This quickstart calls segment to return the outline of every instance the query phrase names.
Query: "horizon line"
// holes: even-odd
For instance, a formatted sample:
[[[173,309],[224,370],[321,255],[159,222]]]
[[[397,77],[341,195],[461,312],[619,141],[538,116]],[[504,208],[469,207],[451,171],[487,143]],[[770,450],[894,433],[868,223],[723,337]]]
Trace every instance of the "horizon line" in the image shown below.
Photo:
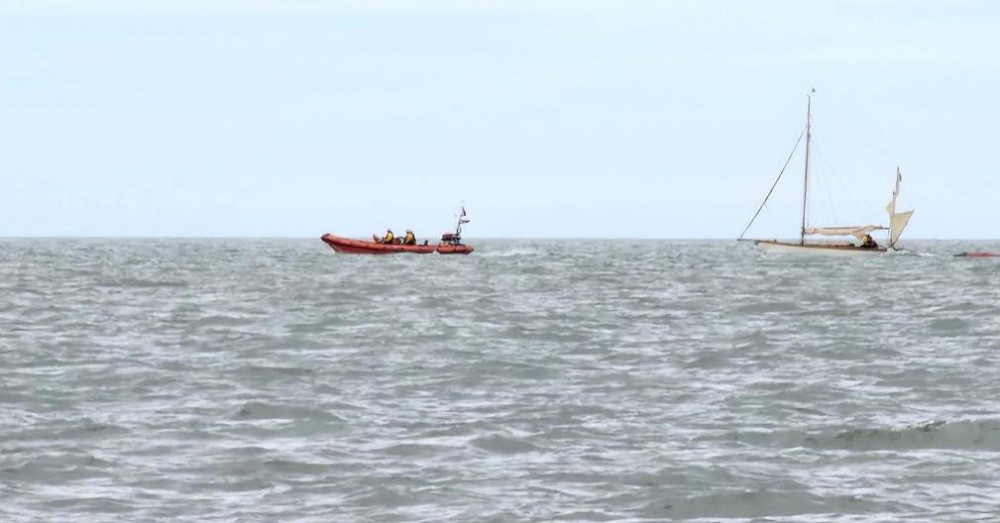
[[[319,240],[321,236],[184,236],[166,235],[162,236],[98,235],[68,235],[64,236],[52,235],[33,236],[25,235],[13,235],[11,236],[0,236],[0,241],[11,240],[85,240],[89,239],[116,240],[257,240],[285,239],[290,240]],[[479,240],[528,240],[551,241],[590,241],[595,240],[608,241],[612,240],[653,241],[736,241],[751,242],[757,240],[772,240],[776,238],[745,238],[741,239],[734,237],[620,237],[604,236],[582,237],[560,237],[494,236],[478,236],[474,237],[466,237],[466,241]],[[923,237],[909,238],[904,241],[1000,241],[1000,237],[990,238],[986,237],[941,238]],[[789,240],[795,238],[777,238],[779,240]]]

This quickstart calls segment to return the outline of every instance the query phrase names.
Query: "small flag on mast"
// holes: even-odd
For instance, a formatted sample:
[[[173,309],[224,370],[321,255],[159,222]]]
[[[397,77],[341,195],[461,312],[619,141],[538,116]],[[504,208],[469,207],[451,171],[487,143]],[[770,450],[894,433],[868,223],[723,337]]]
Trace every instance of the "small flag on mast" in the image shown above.
[[[460,223],[469,223],[470,219],[466,218],[466,212],[464,208],[464,206],[462,206],[461,210],[460,219]]]

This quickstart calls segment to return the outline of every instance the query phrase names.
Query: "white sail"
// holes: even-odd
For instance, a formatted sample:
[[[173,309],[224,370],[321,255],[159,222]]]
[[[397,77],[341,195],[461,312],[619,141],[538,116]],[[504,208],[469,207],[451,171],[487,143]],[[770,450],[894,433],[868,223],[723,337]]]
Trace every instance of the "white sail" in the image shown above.
[[[892,214],[890,220],[890,246],[895,245],[907,224],[914,211],[910,210],[905,212]]]
[[[897,176],[894,189],[889,203],[887,206],[887,211],[891,217],[895,214],[896,204],[899,195],[901,182],[901,172],[899,168],[897,168]]]
[[[873,231],[886,229],[886,227],[878,225],[867,225],[863,226],[829,227],[806,228],[803,232],[807,235],[845,236],[849,235],[857,238],[862,241],[866,235]]]
[[[887,208],[890,224],[890,237],[889,241],[890,247],[895,245],[907,224],[914,211],[912,210],[897,213],[896,208],[897,200],[899,196],[902,176],[900,171],[897,167],[897,178],[892,196]]]

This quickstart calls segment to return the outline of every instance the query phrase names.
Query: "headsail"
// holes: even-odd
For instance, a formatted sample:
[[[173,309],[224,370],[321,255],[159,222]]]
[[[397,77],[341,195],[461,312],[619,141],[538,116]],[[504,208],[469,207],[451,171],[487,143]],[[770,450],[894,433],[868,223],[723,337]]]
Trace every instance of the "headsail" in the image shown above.
[[[894,246],[898,240],[900,235],[901,235],[914,211],[911,210],[900,213],[893,214],[890,220],[890,246]]]
[[[896,204],[899,196],[902,176],[899,168],[897,168],[897,176],[895,185],[891,200],[887,206],[887,210],[889,214],[890,230],[890,236],[889,241],[890,247],[893,247],[902,233],[914,211],[912,210],[896,213]]]

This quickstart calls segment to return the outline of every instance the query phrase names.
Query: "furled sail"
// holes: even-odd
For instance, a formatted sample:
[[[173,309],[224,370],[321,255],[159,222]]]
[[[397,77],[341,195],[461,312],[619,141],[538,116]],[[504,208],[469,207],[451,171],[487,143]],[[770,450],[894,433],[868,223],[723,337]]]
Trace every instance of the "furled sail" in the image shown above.
[[[900,171],[897,167],[897,176],[895,185],[891,200],[887,206],[887,210],[889,214],[890,226],[890,247],[894,246],[907,224],[914,211],[913,210],[896,213],[896,205],[899,195],[902,176]]]
[[[862,241],[866,235],[873,231],[886,229],[886,227],[878,225],[867,225],[863,226],[827,227],[806,228],[803,232],[807,235],[845,236],[849,235],[857,238]]]

